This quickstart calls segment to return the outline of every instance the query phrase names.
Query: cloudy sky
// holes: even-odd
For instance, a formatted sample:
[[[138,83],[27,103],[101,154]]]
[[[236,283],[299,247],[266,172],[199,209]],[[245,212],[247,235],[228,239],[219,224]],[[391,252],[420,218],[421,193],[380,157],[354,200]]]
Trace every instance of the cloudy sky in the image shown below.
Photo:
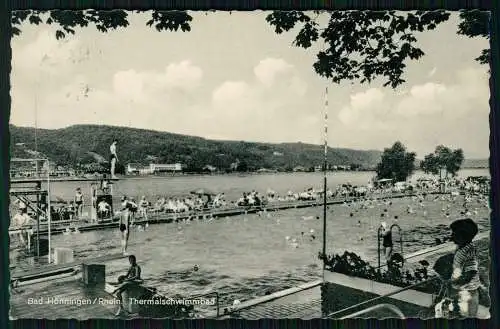
[[[436,30],[419,34],[419,45],[426,54],[419,62],[407,62],[406,84],[395,91],[375,83],[371,85],[349,84],[330,84],[315,73],[312,67],[319,45],[307,51],[292,46],[293,32],[277,35],[265,21],[266,12],[221,12],[211,13],[193,12],[192,32],[158,32],[145,25],[148,17],[143,14],[130,14],[130,27],[103,34],[92,28],[77,30],[77,34],[57,42],[53,26],[22,26],[22,34],[12,40],[12,102],[11,123],[20,126],[35,126],[35,111],[39,128],[59,128],[77,124],[102,124],[143,128],[220,139],[271,142],[289,142],[322,143],[324,88],[329,84],[329,146],[361,149],[383,149],[399,139],[420,157],[431,152],[437,144],[463,148],[467,158],[485,158],[489,156],[489,91],[487,69],[473,61],[488,44],[486,39],[471,39],[456,35],[458,16],[454,14],[447,23],[440,25]]]

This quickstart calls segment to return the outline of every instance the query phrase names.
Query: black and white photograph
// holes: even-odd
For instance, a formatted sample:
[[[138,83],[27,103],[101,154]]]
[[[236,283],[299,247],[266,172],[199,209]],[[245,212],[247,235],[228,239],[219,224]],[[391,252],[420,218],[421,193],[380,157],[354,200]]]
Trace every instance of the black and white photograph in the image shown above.
[[[105,319],[162,318],[222,319],[473,318],[490,319],[490,123],[489,12],[481,11],[99,11],[13,11],[10,134],[9,240],[10,319]]]

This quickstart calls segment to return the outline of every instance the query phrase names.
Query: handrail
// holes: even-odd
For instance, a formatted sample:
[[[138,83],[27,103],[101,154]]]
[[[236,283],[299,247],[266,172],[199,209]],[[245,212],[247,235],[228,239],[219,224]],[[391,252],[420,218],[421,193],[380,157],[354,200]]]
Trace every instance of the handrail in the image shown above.
[[[215,291],[216,292],[211,292],[204,294],[192,296],[191,298],[195,299],[196,298],[205,297],[215,295],[216,301],[216,316],[219,317],[220,315],[220,307],[219,303],[220,299],[219,297],[219,293]]]
[[[380,241],[382,236],[381,235],[381,231],[383,228],[382,224],[378,229],[377,234],[377,240],[378,260],[378,265],[377,269],[379,269],[383,267],[385,267],[381,265],[381,258],[380,254],[381,250]],[[403,255],[403,235],[401,227],[397,224],[392,224],[389,229],[391,233],[391,240],[392,238],[392,234],[393,228],[397,228],[399,233],[400,251],[402,257]],[[404,259],[403,257],[403,261],[404,263]]]
[[[340,318],[340,320],[344,320],[344,319],[356,317],[363,314],[379,309],[381,309],[385,308],[391,311],[397,315],[400,319],[405,319],[404,315],[400,309],[394,305],[386,303],[382,303],[384,304],[379,304],[349,315],[344,317]]]
[[[353,309],[362,305],[384,298],[401,293],[402,292],[409,290],[423,284],[428,283],[435,280],[441,278],[438,276],[436,276],[420,282],[414,284],[394,291],[384,295],[373,298],[357,304],[348,307],[331,313],[327,315],[327,319],[337,314],[342,313],[351,309]]]

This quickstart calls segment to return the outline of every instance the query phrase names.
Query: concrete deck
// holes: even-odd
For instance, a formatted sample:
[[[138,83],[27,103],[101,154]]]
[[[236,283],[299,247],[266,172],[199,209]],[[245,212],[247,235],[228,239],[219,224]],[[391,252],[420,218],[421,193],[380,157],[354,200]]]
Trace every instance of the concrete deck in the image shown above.
[[[105,319],[116,318],[114,314],[118,308],[117,299],[100,288],[90,288],[85,286],[78,277],[73,276],[45,282],[11,289],[10,312],[12,318],[55,319],[76,319],[81,320],[101,318]],[[123,316],[120,318],[127,318]]]
[[[281,291],[244,302],[232,308],[231,314],[223,315],[218,319],[239,318],[249,319],[274,318],[291,318],[312,319],[321,317],[321,291],[320,286],[323,280],[319,280],[307,283],[299,286]],[[215,317],[215,314],[210,314],[206,317]],[[223,308],[220,313],[223,314]]]

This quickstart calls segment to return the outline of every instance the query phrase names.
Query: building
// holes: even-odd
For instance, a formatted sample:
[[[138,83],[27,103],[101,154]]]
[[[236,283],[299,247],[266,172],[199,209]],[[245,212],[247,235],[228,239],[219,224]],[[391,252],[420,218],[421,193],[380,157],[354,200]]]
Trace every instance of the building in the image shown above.
[[[170,164],[149,164],[149,166],[145,166],[138,163],[128,163],[126,170],[127,174],[134,175],[147,175],[165,172],[181,172],[184,166],[180,163]]]
[[[139,174],[140,168],[141,170],[143,166],[141,164],[135,163],[129,163],[127,166],[126,170],[127,174]]]
[[[182,164],[178,163],[174,163],[176,164],[150,164],[150,169],[152,173],[165,172],[178,172],[182,171],[183,167]]]
[[[209,164],[206,165],[202,168],[204,172],[205,171],[214,172],[218,169],[217,168],[211,165],[207,165]]]
[[[306,170],[306,168],[302,166],[297,166],[293,168],[293,172],[305,172]]]
[[[239,160],[234,161],[236,162],[231,163],[230,168],[230,170],[237,170],[240,162],[239,161]]]

